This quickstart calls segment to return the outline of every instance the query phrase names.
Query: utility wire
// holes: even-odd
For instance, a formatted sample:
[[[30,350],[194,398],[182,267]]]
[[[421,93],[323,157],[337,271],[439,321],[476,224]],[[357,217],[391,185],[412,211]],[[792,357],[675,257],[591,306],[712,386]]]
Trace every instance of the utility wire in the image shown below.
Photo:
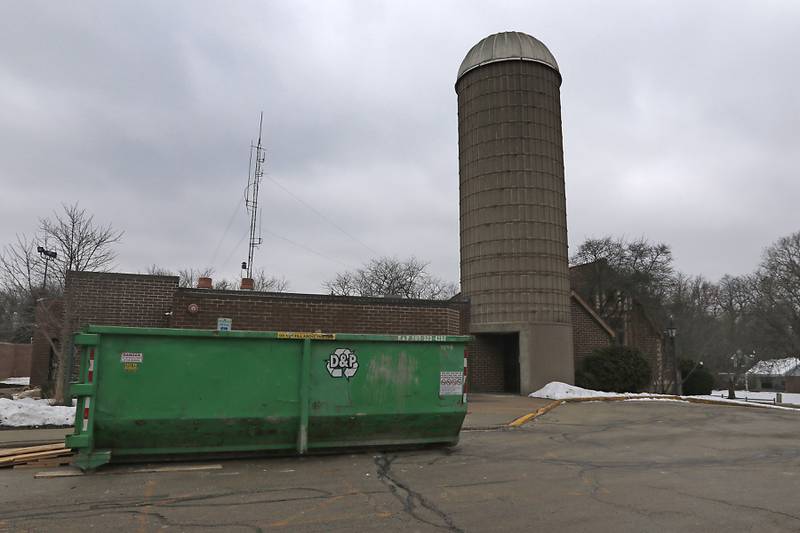
[[[337,224],[332,220],[315,208],[294,194],[286,187],[275,178],[267,174],[265,176],[295,200],[305,206],[331,225],[360,245],[371,252],[375,258],[382,255],[374,249],[363,242]]]
[[[239,248],[243,242],[249,235],[249,233],[245,235],[244,235],[231,251],[225,261],[224,264],[228,264],[228,263],[233,255]]]
[[[280,235],[273,232],[268,229],[262,230],[270,235],[309,252],[316,255],[328,260],[339,264],[347,268],[355,268],[354,266],[343,262],[339,260],[317,251],[307,246]]]
[[[222,236],[216,246],[209,265],[213,267],[216,259],[223,243],[235,220],[236,216],[239,212],[240,208],[244,201],[244,196],[242,196],[236,206],[229,220],[225,230]]]

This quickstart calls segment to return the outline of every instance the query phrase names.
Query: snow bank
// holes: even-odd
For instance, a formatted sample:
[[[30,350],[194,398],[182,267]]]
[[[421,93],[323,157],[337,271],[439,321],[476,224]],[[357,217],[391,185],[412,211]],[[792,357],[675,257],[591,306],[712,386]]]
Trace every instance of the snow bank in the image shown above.
[[[71,426],[74,422],[75,407],[58,406],[50,405],[49,400],[37,400],[29,398],[14,400],[0,398],[0,426],[10,426],[14,427],[51,425],[56,426]]]
[[[11,385],[28,386],[30,383],[30,377],[9,377],[4,380],[0,381],[0,384]]]
[[[542,388],[530,394],[529,397],[538,398],[543,398],[557,400],[563,400],[575,398],[591,398],[628,396],[632,397],[643,396],[658,396],[660,395],[636,393],[626,393],[608,392],[591,390],[559,382],[550,382]]]
[[[623,400],[625,402],[666,402],[687,403],[691,403],[686,400],[681,399],[665,398],[631,398]]]
[[[694,399],[714,400],[718,402],[752,406],[757,405],[769,408],[798,411],[796,408],[786,407],[763,403],[748,402],[742,399],[730,400],[714,395],[682,396],[678,398],[669,395],[646,393],[626,393],[608,392],[591,390],[559,382],[551,382],[544,387],[528,395],[534,398],[543,398],[555,400],[566,400],[576,398],[626,397],[625,401],[661,401],[684,402]]]

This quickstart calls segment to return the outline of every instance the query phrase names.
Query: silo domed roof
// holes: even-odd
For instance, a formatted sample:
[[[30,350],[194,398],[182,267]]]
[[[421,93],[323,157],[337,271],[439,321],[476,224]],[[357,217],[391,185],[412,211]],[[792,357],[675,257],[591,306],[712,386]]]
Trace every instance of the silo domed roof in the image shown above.
[[[541,41],[527,34],[519,32],[503,32],[488,36],[471,48],[462,62],[457,75],[457,80],[467,72],[482,65],[500,61],[512,60],[535,61],[549,66],[558,72],[559,68],[553,55]]]

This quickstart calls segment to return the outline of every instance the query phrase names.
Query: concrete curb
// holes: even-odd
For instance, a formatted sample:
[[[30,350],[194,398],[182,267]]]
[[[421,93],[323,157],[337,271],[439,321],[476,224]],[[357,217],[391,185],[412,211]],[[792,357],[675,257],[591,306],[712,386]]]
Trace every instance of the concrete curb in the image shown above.
[[[654,399],[673,400],[691,403],[737,407],[769,409],[773,406],[763,404],[751,403],[737,403],[699,398],[682,397],[671,395],[649,395],[647,396],[610,396],[579,398],[575,398],[560,400],[554,400],[538,410],[519,417],[508,424],[509,427],[519,427],[528,422],[540,416],[565,403],[598,402],[596,401],[614,402],[630,400],[641,400]],[[800,408],[777,406],[782,408],[782,410],[791,410],[800,411]]]
[[[740,407],[770,409],[768,408],[779,407],[783,410],[793,410],[800,411],[800,410],[793,407],[787,407],[780,405],[776,405],[753,403],[746,403],[742,400],[741,403],[735,403],[731,401],[714,400],[702,398],[683,397],[672,395],[644,395],[642,396],[621,396],[601,397],[575,398],[560,400],[564,402],[577,403],[591,401],[618,401],[650,399],[655,400],[663,399],[664,400],[673,400],[691,403]]]

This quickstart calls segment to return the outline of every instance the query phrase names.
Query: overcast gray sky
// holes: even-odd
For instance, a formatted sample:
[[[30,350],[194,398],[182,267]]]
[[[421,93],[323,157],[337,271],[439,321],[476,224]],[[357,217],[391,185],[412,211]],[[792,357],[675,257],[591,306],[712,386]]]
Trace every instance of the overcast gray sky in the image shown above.
[[[250,140],[257,134],[258,114],[263,109],[268,175],[342,228],[351,238],[267,179],[262,186],[264,244],[256,253],[256,265],[290,280],[290,291],[320,292],[323,281],[378,254],[427,259],[434,275],[458,280],[458,182],[455,74],[468,49],[487,34],[510,30],[527,32],[545,42],[561,66],[570,253],[588,236],[622,235],[669,243],[681,270],[710,277],[753,271],[766,244],[799,230],[800,169],[800,1],[754,2],[532,2],[318,2],[2,2],[0,17],[0,244],[12,241],[16,233],[34,233],[38,219],[63,203],[79,202],[99,219],[125,231],[117,269],[136,273],[155,263],[166,268],[214,266],[219,276],[239,277],[238,264],[246,258],[247,216],[240,202],[246,181]]]

